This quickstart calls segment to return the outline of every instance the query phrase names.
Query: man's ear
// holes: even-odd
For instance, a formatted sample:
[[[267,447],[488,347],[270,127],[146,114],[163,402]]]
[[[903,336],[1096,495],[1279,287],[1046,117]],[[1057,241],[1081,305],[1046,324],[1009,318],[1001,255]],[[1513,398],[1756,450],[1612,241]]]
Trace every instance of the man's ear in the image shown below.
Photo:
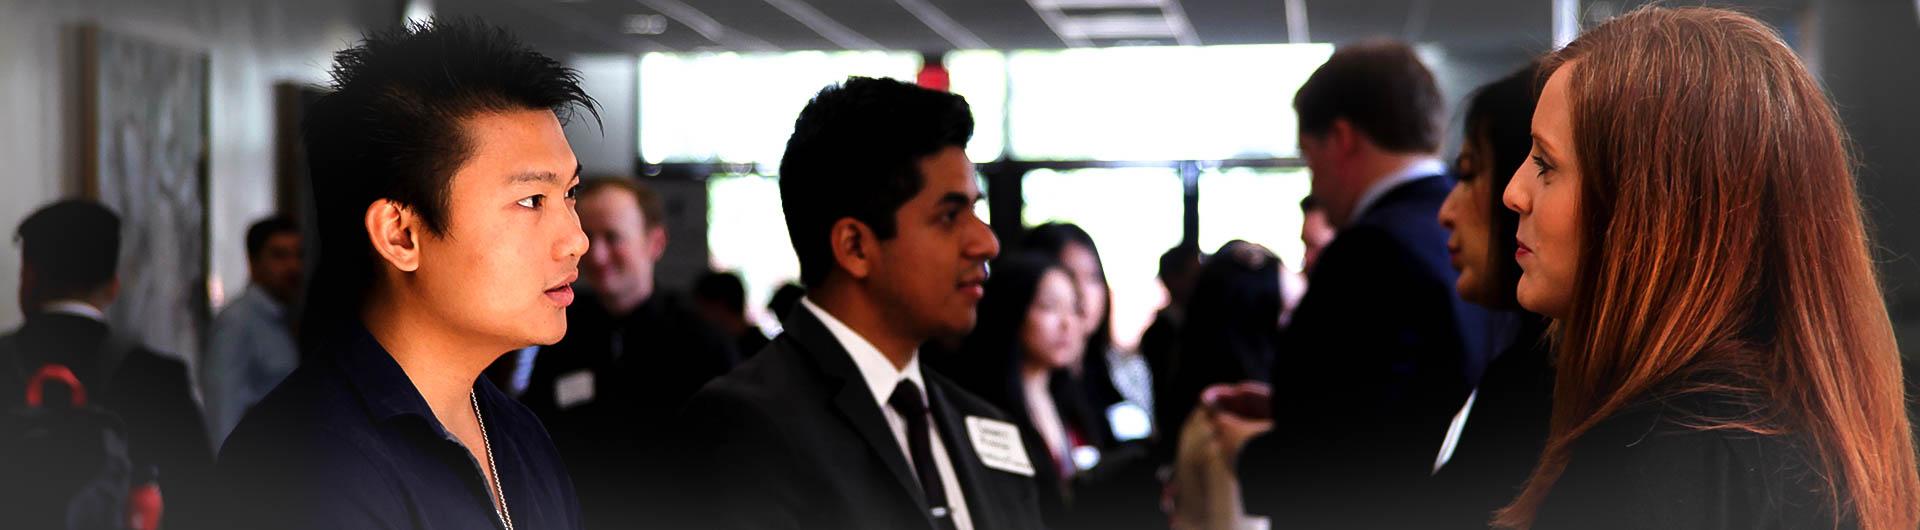
[[[664,254],[669,242],[669,233],[665,226],[651,226],[646,228],[647,236],[647,246],[646,250],[652,261],[658,261]]]
[[[1343,158],[1350,157],[1359,146],[1360,131],[1353,126],[1352,122],[1344,118],[1335,118],[1321,140],[1326,144],[1326,151],[1336,153]]]
[[[364,219],[365,227],[374,251],[392,266],[404,272],[415,272],[420,264],[419,235],[424,228],[418,215],[410,208],[388,199],[378,199],[368,206]]]
[[[844,217],[835,223],[830,232],[832,251],[837,264],[854,279],[863,280],[872,273],[877,241],[875,234],[868,225],[850,217]]]

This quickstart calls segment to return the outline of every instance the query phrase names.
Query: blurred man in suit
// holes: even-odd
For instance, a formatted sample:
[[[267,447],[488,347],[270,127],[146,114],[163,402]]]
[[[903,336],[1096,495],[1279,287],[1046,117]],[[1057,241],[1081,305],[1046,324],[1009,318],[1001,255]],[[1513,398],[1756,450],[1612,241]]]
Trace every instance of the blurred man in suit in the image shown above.
[[[213,465],[212,451],[184,363],[139,345],[137,339],[115,334],[103,315],[120,290],[117,271],[121,230],[118,216],[98,203],[86,200],[63,200],[39,209],[20,224],[17,234],[22,250],[20,306],[26,317],[22,328],[0,341],[0,407],[22,406],[24,377],[47,363],[69,367],[95,405],[116,415],[125,427],[133,484],[157,482],[164,505],[161,521],[169,528],[197,528],[202,526],[207,499],[204,482]]]
[[[567,310],[569,329],[560,343],[537,349],[527,389],[520,399],[540,416],[571,471],[589,529],[629,527],[655,509],[649,489],[636,489],[636,479],[661,464],[658,431],[701,386],[730,370],[738,357],[729,338],[708,324],[685,298],[656,290],[655,269],[668,244],[665,209],[657,193],[629,178],[598,178],[587,181],[578,192],[580,224],[591,243],[580,264],[585,296]],[[513,362],[508,356],[495,364]]]
[[[1313,192],[1338,233],[1314,263],[1308,289],[1283,338],[1273,372],[1271,407],[1273,432],[1253,441],[1238,458],[1248,512],[1272,516],[1275,528],[1393,528],[1391,503],[1428,476],[1451,417],[1465,399],[1478,370],[1483,314],[1456,296],[1445,231],[1434,218],[1453,184],[1435,155],[1440,146],[1441,97],[1431,75],[1409,46],[1395,42],[1368,42],[1340,48],[1296,93],[1301,150],[1312,173]],[[1228,446],[1235,447],[1252,435],[1228,412],[1215,413]]]
[[[1005,530],[1041,528],[1032,466],[1009,416],[922,365],[918,351],[927,340],[964,334],[973,327],[989,261],[1000,249],[989,227],[972,213],[981,193],[963,148],[973,132],[970,111],[963,98],[886,79],[855,78],[821,92],[801,113],[781,164],[782,201],[807,295],[788,318],[786,332],[749,361],[699,392],[684,413],[691,476],[700,478],[689,489],[686,527],[741,529]]]

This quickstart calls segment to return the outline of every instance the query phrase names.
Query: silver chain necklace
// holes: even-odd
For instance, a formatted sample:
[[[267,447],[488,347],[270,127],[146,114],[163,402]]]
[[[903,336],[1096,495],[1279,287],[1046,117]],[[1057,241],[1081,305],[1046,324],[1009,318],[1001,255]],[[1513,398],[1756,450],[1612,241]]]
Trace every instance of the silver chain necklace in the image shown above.
[[[496,514],[503,523],[506,530],[515,530],[501,484],[490,441],[490,437],[487,433],[484,420],[479,408],[476,395],[470,391],[470,397],[481,432],[488,460],[488,468],[493,489],[499,500],[498,504],[495,508]]]

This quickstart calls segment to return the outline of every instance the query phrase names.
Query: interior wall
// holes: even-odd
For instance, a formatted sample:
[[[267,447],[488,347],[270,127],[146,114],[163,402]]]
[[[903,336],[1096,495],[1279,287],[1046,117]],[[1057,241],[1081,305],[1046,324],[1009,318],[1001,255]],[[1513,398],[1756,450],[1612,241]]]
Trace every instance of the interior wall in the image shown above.
[[[1915,135],[1920,119],[1920,70],[1912,67],[1905,55],[1920,48],[1920,13],[1916,13],[1916,3],[1908,0],[1827,0],[1814,3],[1813,31],[1822,77],[1856,148],[1859,187],[1875,239],[1883,287],[1903,350],[1909,359],[1920,356],[1920,211],[1912,207],[1920,197],[1920,153],[1915,147],[1920,141]]]
[[[345,0],[321,2],[286,0],[0,0],[0,105],[0,180],[7,188],[0,196],[0,229],[9,241],[0,251],[0,329],[18,326],[22,313],[13,298],[18,288],[20,255],[10,236],[23,218],[44,203],[80,193],[81,135],[78,26],[89,25],[175,47],[206,51],[210,61],[209,156],[208,163],[212,277],[227,299],[237,294],[248,283],[243,234],[251,222],[275,211],[275,165],[274,82],[322,83],[333,52],[357,40],[368,29],[398,18],[399,9],[393,0]],[[123,257],[122,268],[141,266],[138,255]],[[173,352],[192,362],[196,352]]]
[[[637,75],[638,57],[624,54],[574,55],[566,59],[567,64],[580,72],[582,87],[599,105],[599,119],[597,123],[592,116],[582,114],[575,117],[565,128],[569,142],[588,176],[632,176],[637,160]]]

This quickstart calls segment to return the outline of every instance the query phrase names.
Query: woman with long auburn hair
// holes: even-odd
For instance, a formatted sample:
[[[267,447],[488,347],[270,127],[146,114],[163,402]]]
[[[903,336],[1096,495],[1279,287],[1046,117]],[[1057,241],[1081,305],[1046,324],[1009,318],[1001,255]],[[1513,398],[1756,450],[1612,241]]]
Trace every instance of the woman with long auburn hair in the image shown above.
[[[1833,107],[1811,75],[1770,27],[1725,9],[1648,7],[1593,28],[1543,63],[1547,77],[1533,120],[1533,160],[1513,177],[1503,201],[1520,215],[1517,258],[1524,271],[1515,293],[1522,306],[1555,319],[1556,380],[1549,443],[1523,491],[1494,521],[1511,528],[1846,528],[1911,530],[1920,525],[1920,490],[1895,338],[1876,280],[1846,144]]]

